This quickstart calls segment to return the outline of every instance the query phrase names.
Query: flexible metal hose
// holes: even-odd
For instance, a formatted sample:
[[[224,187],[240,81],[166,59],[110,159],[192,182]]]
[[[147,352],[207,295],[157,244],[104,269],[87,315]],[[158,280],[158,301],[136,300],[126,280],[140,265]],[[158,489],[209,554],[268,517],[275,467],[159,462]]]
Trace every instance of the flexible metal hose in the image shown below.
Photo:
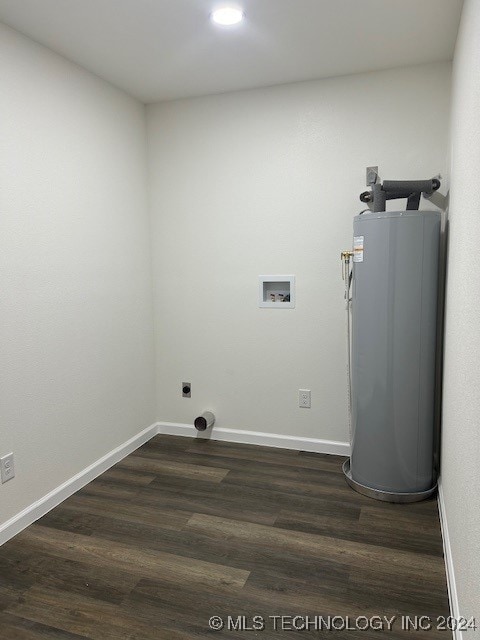
[[[342,258],[343,262],[342,267],[342,273],[345,284],[345,291],[344,295],[345,299],[346,321],[347,347],[347,392],[348,414],[348,433],[350,441],[350,447],[352,444],[352,381],[351,370],[352,366],[351,359],[351,350],[350,345],[351,339],[350,304],[351,300],[350,295],[350,285],[352,277],[352,270],[350,266],[350,260],[352,256],[352,251],[342,251]]]
[[[352,419],[352,394],[351,371],[351,307],[350,288],[352,272],[350,264],[350,255],[344,253],[344,263],[343,267],[344,271],[345,290],[344,295],[345,299],[346,319],[346,336],[347,340],[346,344],[347,348],[347,391],[348,413],[348,419],[349,441],[351,446],[353,438]]]

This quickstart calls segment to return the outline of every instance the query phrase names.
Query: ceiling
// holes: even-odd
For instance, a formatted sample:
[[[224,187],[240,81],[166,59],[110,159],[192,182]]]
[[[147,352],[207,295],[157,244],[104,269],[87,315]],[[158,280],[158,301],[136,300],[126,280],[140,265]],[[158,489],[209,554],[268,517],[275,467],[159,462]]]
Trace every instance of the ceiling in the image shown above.
[[[284,83],[451,59],[458,27],[462,0],[235,0],[231,3],[214,0],[0,0],[0,20],[147,103]],[[208,19],[212,9],[227,4],[235,4],[245,9],[246,19],[240,26],[224,28],[215,25]]]

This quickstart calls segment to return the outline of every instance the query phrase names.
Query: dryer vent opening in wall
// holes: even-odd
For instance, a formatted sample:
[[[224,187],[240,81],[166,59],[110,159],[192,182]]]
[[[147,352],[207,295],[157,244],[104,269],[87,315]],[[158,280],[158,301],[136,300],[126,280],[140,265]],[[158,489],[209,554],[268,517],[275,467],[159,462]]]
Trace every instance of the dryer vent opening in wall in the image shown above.
[[[208,429],[212,428],[215,422],[215,415],[209,411],[205,411],[202,415],[196,418],[194,422],[194,425],[197,430],[202,432]]]

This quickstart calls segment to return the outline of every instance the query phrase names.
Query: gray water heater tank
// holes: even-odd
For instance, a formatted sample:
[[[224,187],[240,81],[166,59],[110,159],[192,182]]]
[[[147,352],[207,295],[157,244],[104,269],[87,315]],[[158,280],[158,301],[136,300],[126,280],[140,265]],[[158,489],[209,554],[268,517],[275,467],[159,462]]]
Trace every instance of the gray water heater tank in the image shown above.
[[[432,492],[435,482],[433,470],[434,412],[438,269],[441,216],[439,212],[427,211],[365,213],[354,218],[354,251],[352,293],[352,415],[353,439],[348,480],[356,489],[373,497],[391,501],[413,501],[424,498]]]

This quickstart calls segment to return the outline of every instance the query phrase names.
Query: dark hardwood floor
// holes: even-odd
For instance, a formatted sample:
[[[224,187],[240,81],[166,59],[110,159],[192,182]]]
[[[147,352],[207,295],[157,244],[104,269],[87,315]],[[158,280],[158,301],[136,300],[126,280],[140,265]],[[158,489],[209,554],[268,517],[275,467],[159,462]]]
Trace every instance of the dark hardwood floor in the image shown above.
[[[0,639],[186,640],[196,638],[276,638],[329,637],[333,639],[406,638],[451,638],[451,631],[402,631],[401,616],[429,616],[435,628],[438,616],[449,615],[445,574],[436,500],[410,505],[384,504],[356,494],[344,483],[340,457],[166,436],[158,436],[0,548]],[[265,630],[209,630],[210,617],[246,616],[243,625],[252,626],[254,615],[265,617]],[[357,616],[396,616],[392,631],[356,628],[368,624]],[[294,631],[288,626],[300,626],[305,616],[321,616],[334,627],[348,629],[316,632],[314,617],[310,618],[310,631]],[[283,621],[268,616],[290,616]]]

